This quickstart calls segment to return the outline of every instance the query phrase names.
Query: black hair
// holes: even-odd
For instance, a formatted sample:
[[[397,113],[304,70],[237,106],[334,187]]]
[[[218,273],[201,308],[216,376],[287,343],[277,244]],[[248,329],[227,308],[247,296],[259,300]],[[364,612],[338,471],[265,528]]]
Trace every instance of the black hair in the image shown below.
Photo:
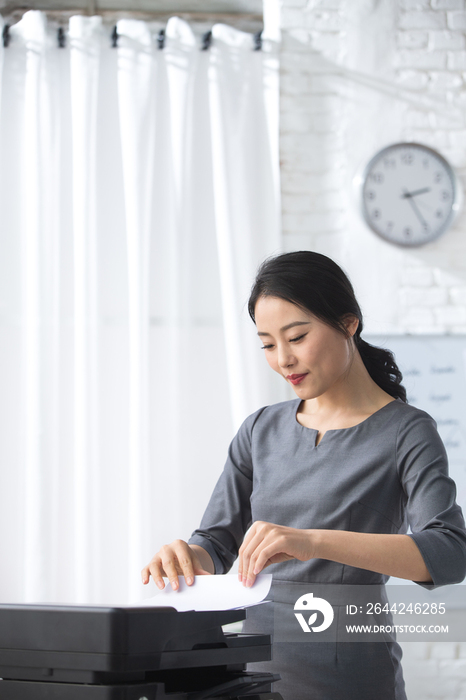
[[[362,339],[363,319],[361,310],[355,296],[351,282],[341,268],[332,260],[326,256],[312,251],[297,251],[278,255],[267,259],[259,267],[248,303],[249,314],[255,324],[255,306],[260,297],[277,297],[295,304],[303,309],[308,311],[330,326],[347,335],[344,320],[350,315],[355,317],[360,321],[354,336],[355,345],[369,374],[375,383],[389,395],[407,402],[406,390],[402,384],[402,374],[397,365],[393,353],[386,349],[371,345]]]

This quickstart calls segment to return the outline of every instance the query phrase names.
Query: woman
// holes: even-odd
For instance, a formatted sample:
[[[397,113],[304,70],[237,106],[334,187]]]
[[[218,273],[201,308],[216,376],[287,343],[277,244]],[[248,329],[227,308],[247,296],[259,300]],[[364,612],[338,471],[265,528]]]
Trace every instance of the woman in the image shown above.
[[[180,573],[190,585],[197,573],[226,573],[239,555],[239,581],[250,587],[259,572],[270,566],[276,610],[289,584],[361,585],[383,586],[390,575],[408,579],[429,587],[460,582],[466,574],[466,534],[461,510],[455,502],[455,484],[448,476],[447,458],[433,421],[426,413],[408,405],[399,370],[391,353],[362,341],[362,315],[349,279],[333,261],[323,255],[303,250],[268,259],[259,269],[249,300],[249,312],[256,325],[269,366],[293,386],[297,399],[262,408],[246,419],[230,445],[227,462],[199,527],[187,543],[178,540],[162,548],[141,572],[144,584],[152,577],[160,589],[165,575],[176,590]],[[274,643],[273,662],[253,665],[254,670],[274,670],[283,676],[276,688],[286,700],[406,700],[400,663],[401,649],[394,640],[373,643]],[[250,609],[244,631],[273,632],[269,605]]]

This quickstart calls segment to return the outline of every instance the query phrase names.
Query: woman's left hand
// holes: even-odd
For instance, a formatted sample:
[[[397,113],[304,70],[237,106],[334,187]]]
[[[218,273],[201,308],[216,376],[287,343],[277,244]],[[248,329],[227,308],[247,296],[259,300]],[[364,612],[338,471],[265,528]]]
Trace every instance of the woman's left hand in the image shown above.
[[[315,544],[314,531],[298,529],[261,521],[256,521],[250,528],[239,550],[239,565],[238,572],[239,580],[246,586],[252,586],[258,573],[271,564],[277,563],[292,559],[297,559],[301,561],[306,561],[315,557]]]

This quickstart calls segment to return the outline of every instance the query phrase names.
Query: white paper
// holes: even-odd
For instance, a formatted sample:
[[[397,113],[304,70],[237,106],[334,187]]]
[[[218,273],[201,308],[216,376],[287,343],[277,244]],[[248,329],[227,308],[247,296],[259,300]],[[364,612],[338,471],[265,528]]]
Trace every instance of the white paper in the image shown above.
[[[256,605],[262,602],[269,592],[272,580],[272,574],[259,574],[252,587],[247,588],[240,583],[236,575],[202,575],[196,576],[193,584],[189,587],[182,576],[178,576],[180,586],[177,592],[173,590],[167,579],[164,579],[166,586],[153,597],[144,600],[137,605],[156,607],[169,606],[180,612],[193,610],[198,611],[210,611],[243,608]]]

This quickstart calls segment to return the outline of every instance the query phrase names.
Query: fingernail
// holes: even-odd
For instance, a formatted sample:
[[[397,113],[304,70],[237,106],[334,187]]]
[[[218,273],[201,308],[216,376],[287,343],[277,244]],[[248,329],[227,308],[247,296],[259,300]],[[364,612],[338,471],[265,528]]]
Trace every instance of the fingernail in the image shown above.
[[[159,589],[163,589],[164,585],[162,581],[158,580],[156,583],[156,584]]]
[[[238,579],[241,583],[242,579],[242,574],[240,573],[238,573]]]
[[[186,578],[186,581],[187,585],[191,585],[193,582],[193,578],[189,576],[189,577]]]
[[[171,583],[173,590],[179,589],[178,588],[178,582],[175,581],[171,582]]]

